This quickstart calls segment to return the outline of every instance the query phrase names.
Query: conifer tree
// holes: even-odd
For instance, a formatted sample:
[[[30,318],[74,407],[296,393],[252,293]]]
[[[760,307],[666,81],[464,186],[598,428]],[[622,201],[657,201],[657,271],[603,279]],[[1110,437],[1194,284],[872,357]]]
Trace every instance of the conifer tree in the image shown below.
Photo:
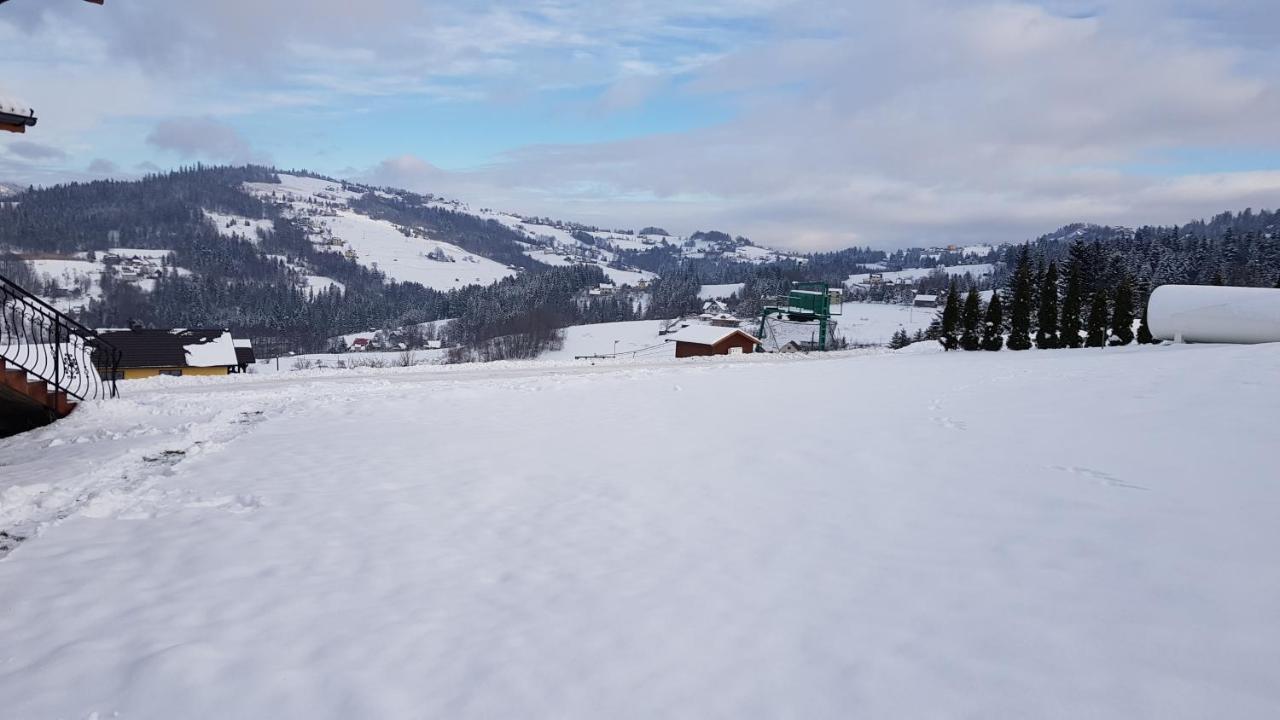
[[[1066,280],[1059,321],[1059,346],[1066,348],[1077,348],[1081,346],[1080,332],[1082,325],[1083,296],[1085,279],[1085,258],[1086,250],[1083,242],[1078,241],[1072,245],[1066,272]]]
[[[1041,300],[1041,295],[1044,285],[1047,268],[1043,251],[1037,251],[1033,265],[1034,269],[1032,277],[1030,304],[1031,310],[1031,323],[1030,327],[1032,334],[1037,336],[1040,328],[1039,311]]]
[[[1122,278],[1116,290],[1114,305],[1112,311],[1110,344],[1121,346],[1130,344],[1134,339],[1134,333],[1132,327],[1134,318],[1133,297],[1133,290],[1128,276]]]
[[[1276,283],[1272,286],[1276,289],[1280,289],[1280,277],[1277,277]]]
[[[1210,280],[1210,285],[1215,286],[1224,286],[1225,282],[1221,272],[1215,271]]]
[[[1105,347],[1107,338],[1108,316],[1107,298],[1104,292],[1099,291],[1093,294],[1091,306],[1087,321],[1087,328],[1086,347]]]
[[[906,332],[905,329],[900,328],[894,333],[888,346],[892,349],[901,349],[911,344],[912,341],[910,337]]]
[[[1058,277],[1057,266],[1055,262],[1051,262],[1045,272],[1039,294],[1038,321],[1038,329],[1036,335],[1036,346],[1041,349],[1054,349],[1059,347],[1058,328]]]
[[[975,288],[971,288],[966,298],[961,315],[961,334],[960,345],[964,351],[976,351],[980,349],[981,343],[981,329],[982,315],[979,294]]]
[[[1010,311],[1010,334],[1006,345],[1011,350],[1024,350],[1032,348],[1030,334],[1032,269],[1030,259],[1029,247],[1024,244],[1019,254],[1012,282],[1012,295]]]
[[[958,346],[957,332],[961,311],[958,287],[954,279],[947,294],[946,302],[941,313],[941,324],[939,340],[945,351],[956,350]]]
[[[1003,315],[1000,294],[996,292],[988,305],[984,320],[983,329],[982,349],[988,351],[999,351],[1004,345],[1003,330]]]

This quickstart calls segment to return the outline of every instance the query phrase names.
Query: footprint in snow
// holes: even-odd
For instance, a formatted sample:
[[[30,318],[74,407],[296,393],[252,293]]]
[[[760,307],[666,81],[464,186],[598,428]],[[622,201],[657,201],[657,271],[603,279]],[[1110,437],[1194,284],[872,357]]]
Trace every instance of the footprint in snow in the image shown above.
[[[1110,487],[1114,487],[1139,490],[1150,490],[1144,486],[1128,483],[1109,473],[1085,467],[1075,466],[1051,466],[1051,469],[1069,473],[1097,481]]]
[[[944,428],[963,431],[967,429],[967,424],[963,421],[956,420],[948,417],[933,417],[933,421]]]

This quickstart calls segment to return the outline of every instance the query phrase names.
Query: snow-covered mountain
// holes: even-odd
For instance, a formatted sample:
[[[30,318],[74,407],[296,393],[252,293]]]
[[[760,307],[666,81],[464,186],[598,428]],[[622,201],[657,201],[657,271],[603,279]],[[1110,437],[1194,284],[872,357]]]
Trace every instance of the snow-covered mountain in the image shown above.
[[[463,201],[420,195],[393,188],[373,188],[359,184],[304,175],[278,173],[280,183],[244,183],[246,191],[280,208],[284,214],[304,224],[316,246],[342,254],[395,280],[419,283],[430,288],[446,290],[472,284],[485,284],[520,273],[521,269],[439,239],[431,231],[373,216],[359,200],[369,198],[471,216],[479,221],[492,222],[512,231],[523,255],[538,263],[551,266],[598,264],[613,283],[620,286],[652,281],[656,274],[627,264],[625,253],[667,248],[686,258],[715,258],[748,263],[763,263],[786,259],[802,262],[802,256],[766,248],[721,232],[699,232],[689,236],[671,235],[653,226],[642,230],[602,230],[576,223],[529,216],[487,208],[475,209]],[[252,219],[210,214],[212,219],[234,231],[252,226]]]
[[[320,176],[266,170],[254,179],[230,183],[199,204],[199,219],[219,237],[256,246],[262,259],[282,263],[300,291],[346,290],[343,280],[325,274],[319,263],[295,253],[272,252],[261,240],[275,232],[275,218],[287,219],[303,233],[317,252],[337,255],[394,281],[417,283],[428,289],[447,291],[473,285],[486,285],[536,266],[596,265],[617,286],[642,285],[658,276],[627,261],[630,255],[660,249],[678,258],[717,258],[732,262],[763,263],[786,259],[803,262],[800,256],[766,248],[716,230],[680,237],[655,227],[633,230],[605,230],[566,221],[534,217],[487,208],[473,210],[466,202],[383,187],[378,188]],[[7,245],[32,262],[42,294],[66,310],[82,309],[101,295],[104,274],[113,274],[112,257],[130,253],[115,226],[102,231],[109,242],[87,239],[68,251],[26,234],[7,236],[0,226],[0,247]],[[141,232],[148,237],[144,255],[153,260],[180,247],[178,242],[166,242],[164,232]],[[472,226],[461,233],[476,242],[468,244],[454,237],[458,233],[412,216],[416,212],[446,217],[445,225],[464,221]],[[120,277],[147,292],[153,269],[140,267]],[[146,226],[146,219],[117,206],[121,225]],[[226,192],[241,193],[251,200],[237,213],[224,201]],[[0,184],[0,198],[24,191],[18,185]],[[163,176],[145,181],[154,185],[166,182]],[[503,238],[478,238],[487,231]]]

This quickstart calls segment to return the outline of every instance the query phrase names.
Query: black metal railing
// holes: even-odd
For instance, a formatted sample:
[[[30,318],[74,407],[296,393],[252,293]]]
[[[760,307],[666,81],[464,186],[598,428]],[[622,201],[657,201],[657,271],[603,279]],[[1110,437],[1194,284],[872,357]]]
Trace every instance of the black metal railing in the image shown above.
[[[94,332],[4,277],[0,275],[0,358],[11,368],[25,371],[30,378],[45,381],[51,393],[62,390],[70,398],[81,401],[119,396],[116,381],[119,370],[121,352]]]

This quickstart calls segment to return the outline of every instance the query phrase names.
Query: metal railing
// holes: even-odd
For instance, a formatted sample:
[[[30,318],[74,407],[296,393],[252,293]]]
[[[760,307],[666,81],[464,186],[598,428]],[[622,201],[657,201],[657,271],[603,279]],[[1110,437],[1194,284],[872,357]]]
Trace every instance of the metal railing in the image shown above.
[[[6,278],[0,275],[0,357],[8,367],[25,371],[29,377],[46,382],[51,396],[56,391],[65,392],[68,397],[80,401],[118,397],[116,381],[122,352],[94,332]]]

